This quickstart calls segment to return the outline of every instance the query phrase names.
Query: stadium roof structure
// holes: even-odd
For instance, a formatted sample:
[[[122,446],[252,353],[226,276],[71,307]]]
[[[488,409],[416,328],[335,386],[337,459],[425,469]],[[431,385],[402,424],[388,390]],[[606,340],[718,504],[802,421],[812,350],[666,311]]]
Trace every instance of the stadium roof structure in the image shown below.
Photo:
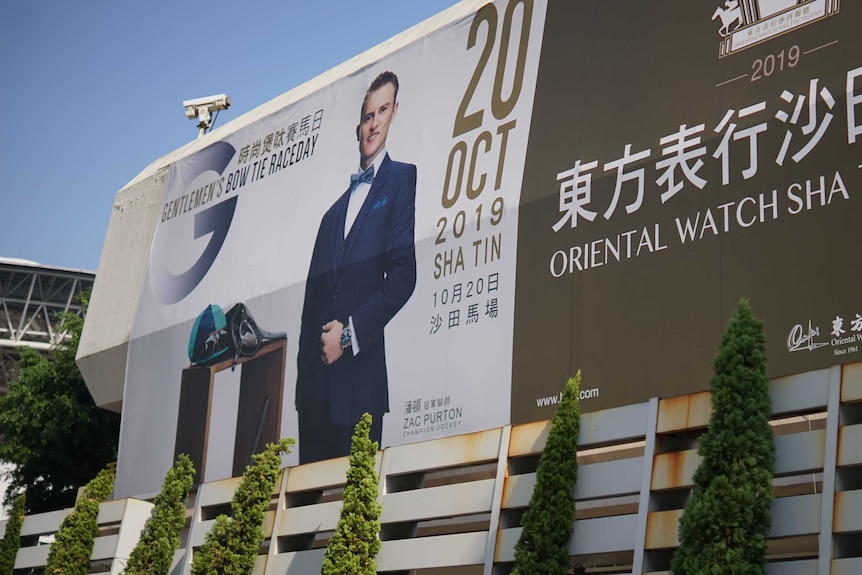
[[[0,257],[0,393],[5,393],[11,380],[15,377],[20,348],[29,347],[47,355],[66,335],[62,326],[64,313],[83,314],[83,308],[77,297],[81,292],[92,288],[96,274],[90,271],[46,266],[27,260]]]

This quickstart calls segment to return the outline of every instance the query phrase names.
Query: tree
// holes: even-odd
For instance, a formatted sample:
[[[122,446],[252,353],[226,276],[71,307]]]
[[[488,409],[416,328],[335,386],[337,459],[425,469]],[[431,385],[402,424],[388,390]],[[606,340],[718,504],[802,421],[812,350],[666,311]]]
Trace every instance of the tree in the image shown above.
[[[679,525],[680,546],[672,558],[671,569],[675,575],[721,574],[726,575],[765,574],[767,536],[771,525],[770,506],[773,499],[772,480],[775,455],[774,441],[769,422],[771,406],[766,368],[765,343],[761,321],[753,318],[749,302],[743,298],[739,303],[729,322],[714,362],[714,376],[712,380],[712,413],[708,429],[699,439],[698,452],[703,459],[694,475],[694,486]]]
[[[172,468],[168,470],[161,490],[155,501],[153,510],[129,559],[124,571],[125,575],[167,575],[170,569],[174,554],[180,544],[179,533],[185,524],[185,504],[193,483],[194,467],[189,457],[185,454],[181,454]]]
[[[18,550],[21,544],[20,532],[24,517],[25,503],[25,495],[23,494],[16,498],[10,512],[6,527],[4,536],[0,543],[0,575],[12,575]]]
[[[372,416],[366,412],[357,424],[352,438],[346,482],[343,494],[343,502],[339,520],[333,537],[328,541],[321,571],[322,575],[339,575],[347,573],[354,575],[376,575],[375,557],[379,551],[381,544],[379,539],[381,506],[378,500],[378,479],[375,469],[378,444],[370,440],[370,430],[372,423]]]
[[[104,469],[87,484],[82,495],[76,503],[72,513],[63,520],[50,549],[47,563],[44,572],[53,575],[86,575],[94,544],[94,540],[98,535],[98,527],[97,520],[100,503],[108,498],[113,491],[114,481],[114,471],[109,469]]]
[[[536,475],[536,483],[528,508],[523,517],[521,534],[515,548],[515,563],[512,575],[566,575],[570,568],[568,542],[572,534],[575,512],[574,489],[577,479],[577,448],[580,421],[579,392],[581,375],[579,370],[575,377],[568,380],[561,402],[552,420],[546,445],[540,457]]]
[[[247,467],[232,499],[231,505],[233,516],[219,515],[199,551],[194,554],[191,570],[193,575],[249,575],[254,567],[260,545],[265,535],[262,526],[265,510],[269,507],[274,486],[279,474],[282,452],[289,453],[291,446],[296,442],[292,439],[283,439],[278,443],[269,443],[264,451],[253,456],[253,463]]]
[[[75,362],[83,321],[79,316],[70,315],[65,318],[64,329],[68,330],[69,338],[54,349],[54,360],[46,359],[34,350],[21,347],[20,370],[18,375],[9,385],[9,392],[0,399],[0,434],[4,439],[0,446],[0,460],[13,464],[13,470],[8,473],[10,484],[4,503],[9,506],[18,494],[27,491],[27,513],[35,513],[73,506],[78,486],[83,485],[108,463],[116,460],[119,428],[119,415],[96,407]]]

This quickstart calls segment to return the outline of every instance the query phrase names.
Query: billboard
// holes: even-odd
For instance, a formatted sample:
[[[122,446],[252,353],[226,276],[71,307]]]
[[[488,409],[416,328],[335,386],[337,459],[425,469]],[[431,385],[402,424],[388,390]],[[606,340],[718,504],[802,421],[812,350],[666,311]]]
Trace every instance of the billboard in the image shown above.
[[[500,0],[429,34],[171,164],[129,346],[117,484],[118,496],[154,493],[177,452],[191,452],[205,481],[236,475],[264,442],[283,435],[299,438],[290,464],[346,455],[352,425],[364,411],[375,415],[374,435],[384,447],[550,417],[567,377],[583,369],[582,409],[587,411],[708,388],[711,360],[731,310],[741,296],[766,320],[770,377],[858,360],[862,326],[858,263],[862,121],[862,42],[852,30],[862,8],[831,0],[684,2]]]

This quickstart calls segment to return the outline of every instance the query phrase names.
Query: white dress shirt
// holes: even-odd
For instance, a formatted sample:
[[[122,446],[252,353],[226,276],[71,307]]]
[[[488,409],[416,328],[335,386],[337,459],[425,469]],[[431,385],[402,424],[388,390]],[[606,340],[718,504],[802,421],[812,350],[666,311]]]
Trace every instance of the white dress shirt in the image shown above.
[[[344,238],[346,239],[366,199],[371,188],[371,184],[363,182],[359,182],[352,190],[348,202],[344,230]],[[354,327],[352,315],[348,319],[351,336],[351,345],[354,356],[359,354],[360,350],[358,335]],[[382,149],[378,154],[373,161],[375,178],[376,177],[386,153],[386,149]],[[364,171],[360,165],[356,174],[362,174]]]

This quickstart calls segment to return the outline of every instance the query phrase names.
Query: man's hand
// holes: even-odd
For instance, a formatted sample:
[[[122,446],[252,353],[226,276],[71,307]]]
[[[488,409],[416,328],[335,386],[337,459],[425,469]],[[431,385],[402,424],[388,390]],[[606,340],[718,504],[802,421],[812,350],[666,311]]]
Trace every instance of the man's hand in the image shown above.
[[[329,365],[337,361],[342,356],[343,352],[341,345],[341,335],[344,328],[343,324],[337,320],[333,320],[326,324],[322,327],[321,342],[321,360],[325,365]]]

